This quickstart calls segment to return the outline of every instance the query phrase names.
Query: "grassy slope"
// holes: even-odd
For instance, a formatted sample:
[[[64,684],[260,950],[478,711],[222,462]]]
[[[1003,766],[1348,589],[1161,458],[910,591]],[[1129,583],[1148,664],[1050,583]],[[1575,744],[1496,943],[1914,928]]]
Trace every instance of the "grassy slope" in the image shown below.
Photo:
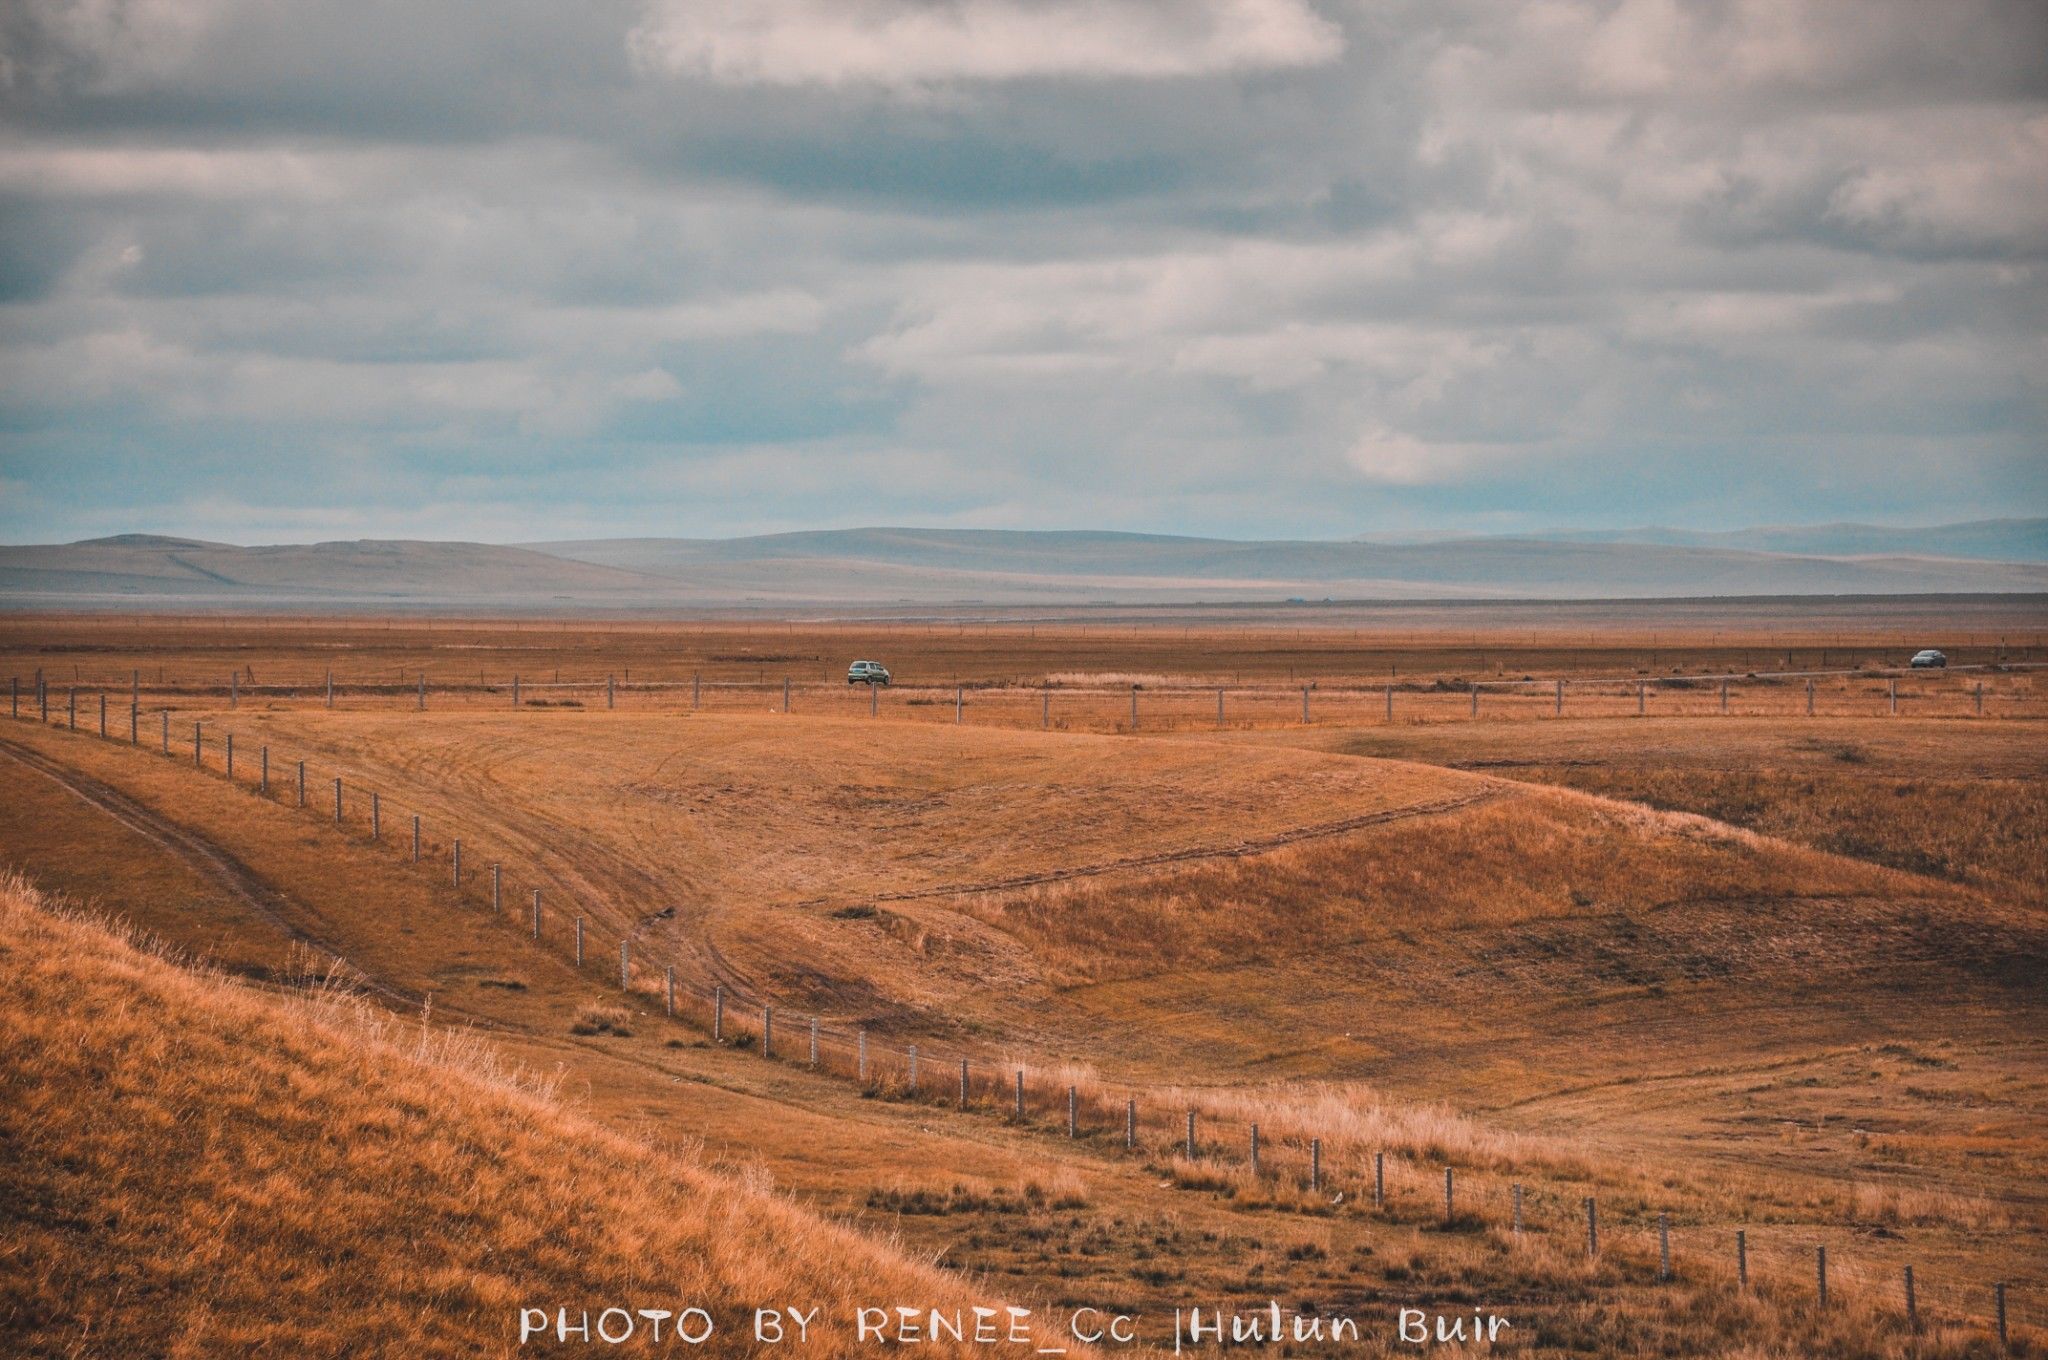
[[[512,1351],[519,1306],[710,1307],[725,1325],[720,1354],[739,1350],[743,1306],[785,1300],[821,1303],[843,1320],[849,1299],[899,1298],[951,1305],[970,1301],[963,1286],[692,1161],[603,1130],[499,1069],[476,1041],[390,1019],[344,999],[257,993],[215,974],[187,970],[90,921],[56,911],[17,881],[0,882],[0,1211],[0,1309],[12,1354],[250,1354],[266,1346],[294,1355],[500,1354]],[[831,1354],[852,1351],[837,1328]]]

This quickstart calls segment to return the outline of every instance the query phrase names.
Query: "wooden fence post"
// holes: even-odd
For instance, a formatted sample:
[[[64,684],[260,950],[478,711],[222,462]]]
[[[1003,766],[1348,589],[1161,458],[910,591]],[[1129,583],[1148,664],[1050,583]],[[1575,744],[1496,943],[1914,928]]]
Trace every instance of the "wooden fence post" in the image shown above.
[[[2001,1350],[2009,1348],[2009,1340],[2007,1320],[2006,1283],[2002,1281],[1994,1285],[1997,1333]]]
[[[1127,1150],[1134,1149],[1136,1144],[1136,1103],[1134,1097],[1127,1097],[1125,1129],[1125,1146]]]
[[[1739,1287],[1746,1290],[1748,1286],[1748,1265],[1746,1235],[1746,1230],[1738,1229],[1736,1233],[1736,1247]]]
[[[269,792],[269,768],[268,749],[266,744],[259,749],[259,789],[266,797]]]
[[[417,705],[418,711],[424,711],[426,692],[424,670],[421,670],[418,680]]]
[[[1806,716],[1813,716],[1815,703],[1815,681],[1809,677],[1806,683]]]
[[[1216,721],[1219,728],[1225,726],[1225,690],[1220,686],[1217,690],[1217,712]]]
[[[1387,685],[1385,693],[1385,718],[1387,722],[1392,722],[1394,717],[1394,690],[1392,685]]]
[[[1017,1069],[1015,1073],[1015,1118],[1021,1122],[1025,1117],[1025,1081],[1023,1069]]]
[[[1909,1328],[1917,1329],[1917,1304],[1915,1288],[1914,1269],[1910,1263],[1903,1267],[1904,1304]]]
[[[1139,724],[1138,713],[1138,697],[1139,687],[1135,684],[1131,687],[1130,698],[1130,724],[1133,731],[1137,730]]]
[[[77,727],[76,720],[76,686],[67,688],[67,721],[69,730],[76,732]]]
[[[576,968],[580,969],[584,963],[585,947],[585,923],[583,915],[577,915],[575,919],[574,959]]]
[[[1310,687],[1304,685],[1302,691],[1302,721],[1304,725],[1309,725],[1311,721],[1310,706]]]
[[[1888,678],[1888,709],[1890,715],[1896,716],[1898,708],[1896,677]]]
[[[537,887],[532,890],[531,909],[531,930],[533,939],[539,940],[541,934],[542,914],[542,908],[541,889]]]
[[[334,691],[332,670],[328,669],[325,675],[325,706],[331,710],[334,705]]]
[[[99,736],[103,741],[107,736],[107,701],[106,696],[103,692],[98,695],[99,703]]]
[[[819,1018],[814,1014],[810,1019],[809,1034],[809,1051],[808,1056],[809,1066],[815,1069],[819,1063]]]
[[[764,1005],[763,1010],[761,1053],[764,1059],[772,1057],[772,1026],[773,1014],[772,1007]]]
[[[864,1028],[860,1028],[857,1032],[858,1072],[858,1079],[864,1086],[868,1080],[868,1056],[867,1035]]]
[[[1050,687],[1042,689],[1041,697],[1042,701],[1041,724],[1042,730],[1049,730]]]
[[[1671,1276],[1671,1261],[1669,1231],[1669,1212],[1660,1212],[1658,1222],[1660,1252],[1659,1281],[1668,1281]]]
[[[959,1065],[959,1089],[958,1108],[964,1111],[968,1108],[969,1100],[969,1064],[967,1059],[962,1058]]]
[[[713,1019],[714,1041],[722,1043],[724,1004],[723,984],[714,984],[714,1014]],[[864,1070],[865,1040],[865,1033],[863,1030],[863,1068]]]
[[[608,674],[607,679],[607,710],[615,709],[615,677]]]
[[[1068,1116],[1067,1120],[1068,1138],[1073,1139],[1078,1137],[1078,1106],[1077,1087],[1070,1084],[1067,1094]]]
[[[411,857],[413,862],[418,862],[421,857],[421,818],[419,814],[413,814],[411,820]]]
[[[675,985],[674,968],[672,964],[665,969],[665,997],[666,1013],[669,1018],[673,1018],[675,1013]]]
[[[1480,686],[1474,683],[1470,691],[1470,717],[1477,718],[1479,714]]]
[[[694,710],[700,707],[701,695],[701,673],[693,673],[692,708]]]
[[[1512,1230],[1515,1235],[1520,1235],[1523,1230],[1523,1189],[1521,1183],[1514,1183],[1512,1187]]]
[[[495,862],[491,865],[491,895],[492,907],[494,915],[502,915],[501,878],[501,865]]]
[[[1646,709],[1647,682],[1639,681],[1638,688],[1638,716],[1645,715]]]
[[[515,709],[520,706],[520,679],[516,672],[512,678],[512,686],[511,699],[512,705]]]
[[[307,801],[306,778],[306,768],[304,760],[299,760],[297,764],[297,805],[301,808],[305,808]]]
[[[1249,1127],[1249,1164],[1252,1174],[1256,1177],[1259,1173],[1260,1167],[1258,1126],[1256,1122],[1252,1122]]]
[[[1311,1165],[1310,1186],[1311,1192],[1319,1192],[1321,1188],[1321,1143],[1319,1138],[1313,1138],[1311,1142]]]
[[[230,680],[230,707],[233,711],[238,707],[239,671],[231,671]]]
[[[334,804],[333,821],[339,826],[343,821],[343,781],[341,777],[335,777],[333,781]]]
[[[878,716],[878,700],[879,686],[871,682],[868,687],[870,696],[870,717]]]
[[[1455,1220],[1454,1200],[1454,1175],[1453,1168],[1446,1166],[1444,1172],[1444,1192],[1445,1220],[1448,1225]]]
[[[918,1086],[918,1057],[916,1045],[909,1045],[907,1051],[907,1063],[908,1089],[910,1094],[915,1096]]]
[[[1980,679],[1975,686],[1975,715],[1982,716],[1983,711],[1983,684]]]
[[[131,671],[131,709],[130,713],[131,745],[139,745],[139,668]]]
[[[1819,1305],[1825,1307],[1828,1302],[1827,1258],[1825,1244],[1816,1245],[1817,1292]]]
[[[1565,681],[1561,678],[1555,682],[1554,716],[1561,716],[1563,711],[1564,691]]]
[[[234,774],[234,734],[230,732],[225,735],[225,743],[224,766],[226,777],[232,781]]]
[[[790,712],[790,691],[791,683],[788,677],[785,677],[782,690],[782,711],[786,713]]]
[[[201,724],[195,721],[193,731],[193,753],[195,768],[202,768],[201,741]]]
[[[1725,716],[1729,710],[1729,681],[1724,678],[1720,683],[1720,712]]]
[[[373,841],[379,841],[381,837],[381,798],[379,792],[372,790],[371,797],[370,822]]]
[[[620,986],[622,991],[630,991],[630,968],[629,941],[621,939],[619,950],[620,974]]]
[[[1376,1152],[1374,1156],[1374,1203],[1376,1207],[1384,1207],[1385,1200],[1384,1152]]]

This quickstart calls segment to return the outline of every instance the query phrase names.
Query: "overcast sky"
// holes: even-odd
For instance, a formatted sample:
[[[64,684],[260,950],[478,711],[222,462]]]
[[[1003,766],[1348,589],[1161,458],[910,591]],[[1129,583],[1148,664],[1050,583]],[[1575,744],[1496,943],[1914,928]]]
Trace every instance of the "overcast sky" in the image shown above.
[[[2039,0],[1758,0],[1754,3],[1256,0],[13,0],[0,4],[0,539],[24,543],[141,529],[245,542],[365,536],[524,539],[892,524],[1119,529],[1328,538],[1396,529],[1939,520],[2048,512],[2048,13]]]

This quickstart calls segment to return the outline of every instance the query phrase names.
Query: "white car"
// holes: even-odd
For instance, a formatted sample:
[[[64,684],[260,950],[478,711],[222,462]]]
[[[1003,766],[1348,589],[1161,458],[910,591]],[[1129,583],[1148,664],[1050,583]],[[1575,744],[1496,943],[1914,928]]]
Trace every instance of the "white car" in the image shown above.
[[[847,679],[849,685],[862,684],[888,686],[890,682],[890,672],[878,662],[857,659],[849,668]]]
[[[1924,649],[1915,654],[1911,659],[1909,664],[1911,668],[1946,668],[1948,661],[1944,653],[1934,649]]]

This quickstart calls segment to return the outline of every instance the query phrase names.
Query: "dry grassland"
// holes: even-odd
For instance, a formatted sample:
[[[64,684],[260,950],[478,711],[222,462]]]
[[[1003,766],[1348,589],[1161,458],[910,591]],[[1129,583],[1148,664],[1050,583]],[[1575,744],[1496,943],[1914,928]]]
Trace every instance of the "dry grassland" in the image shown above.
[[[25,723],[0,734],[227,853],[262,889],[227,892],[190,845],[147,835],[46,781],[0,813],[0,854],[263,978],[289,981],[283,943],[341,952],[386,990],[384,1000],[487,1026],[506,1053],[554,1073],[592,1117],[639,1142],[697,1134],[712,1164],[773,1178],[823,1214],[880,1226],[1030,1302],[1146,1307],[1283,1298],[1384,1313],[1401,1299],[1502,1304],[1528,1318],[1540,1353],[1951,1355],[1981,1347],[1981,1331],[1905,1332],[1889,1309],[1905,1262],[1944,1315],[1985,1317],[1992,1278],[2014,1281],[2015,1317],[2032,1326],[2048,1283],[2048,1000],[2039,799],[2048,757],[2036,724],[2006,720],[1661,718],[1331,727],[1150,739],[763,712],[311,710],[182,698],[175,760]],[[663,1017],[653,979],[665,965],[736,1000],[728,1038],[757,1034],[739,1003],[777,1006],[780,1064]],[[883,1075],[868,1087],[803,1070],[800,1035],[808,1015],[869,1030]],[[550,903],[547,948],[481,911],[479,867],[496,861]],[[1001,1088],[976,1087],[976,1115],[950,1111],[945,1063],[959,1054],[994,1075],[1028,1066],[1035,1088],[1026,1120],[1001,1119]],[[1128,642],[1060,669],[1171,677],[1187,654]],[[1827,1243],[1842,1297],[1823,1313],[1811,1299],[1813,1245]],[[630,937],[642,988],[623,997],[605,978],[619,937]],[[1657,1213],[1671,1213],[1681,1278],[1655,1283]],[[1748,1228],[1761,1289],[1733,1290],[1729,1242]],[[1605,1251],[1589,1263],[1578,1234],[1581,1197],[1600,1198]],[[313,811],[292,808],[285,772],[302,757],[317,771]],[[900,1063],[913,1042],[940,1075],[909,1098]],[[562,927],[586,916],[592,965],[565,962]],[[255,751],[272,750],[273,799],[251,798]],[[427,863],[406,863],[405,818],[424,815]],[[1068,1141],[1054,1090],[1080,1096],[1083,1136]],[[1388,1152],[1389,1205],[1367,1197],[1373,1153]],[[1136,1153],[1121,1148],[1125,1096],[1145,1111]],[[212,643],[166,629],[163,644],[213,664]],[[382,794],[384,842],[367,841],[367,790]],[[1180,1155],[1185,1110],[1200,1116],[1201,1157]],[[1460,1214],[1442,1221],[1443,1167],[1458,1174]],[[345,825],[327,824],[328,778],[346,786]],[[1308,1140],[1322,1139],[1327,1184],[1307,1185]],[[472,876],[459,893],[446,883],[454,836]],[[217,777],[227,734],[237,737],[237,788]],[[190,767],[191,722],[206,731],[208,776]],[[1517,1182],[1531,1231],[1505,1231]],[[1260,1174],[1244,1165],[1250,1123],[1263,1135]]]

